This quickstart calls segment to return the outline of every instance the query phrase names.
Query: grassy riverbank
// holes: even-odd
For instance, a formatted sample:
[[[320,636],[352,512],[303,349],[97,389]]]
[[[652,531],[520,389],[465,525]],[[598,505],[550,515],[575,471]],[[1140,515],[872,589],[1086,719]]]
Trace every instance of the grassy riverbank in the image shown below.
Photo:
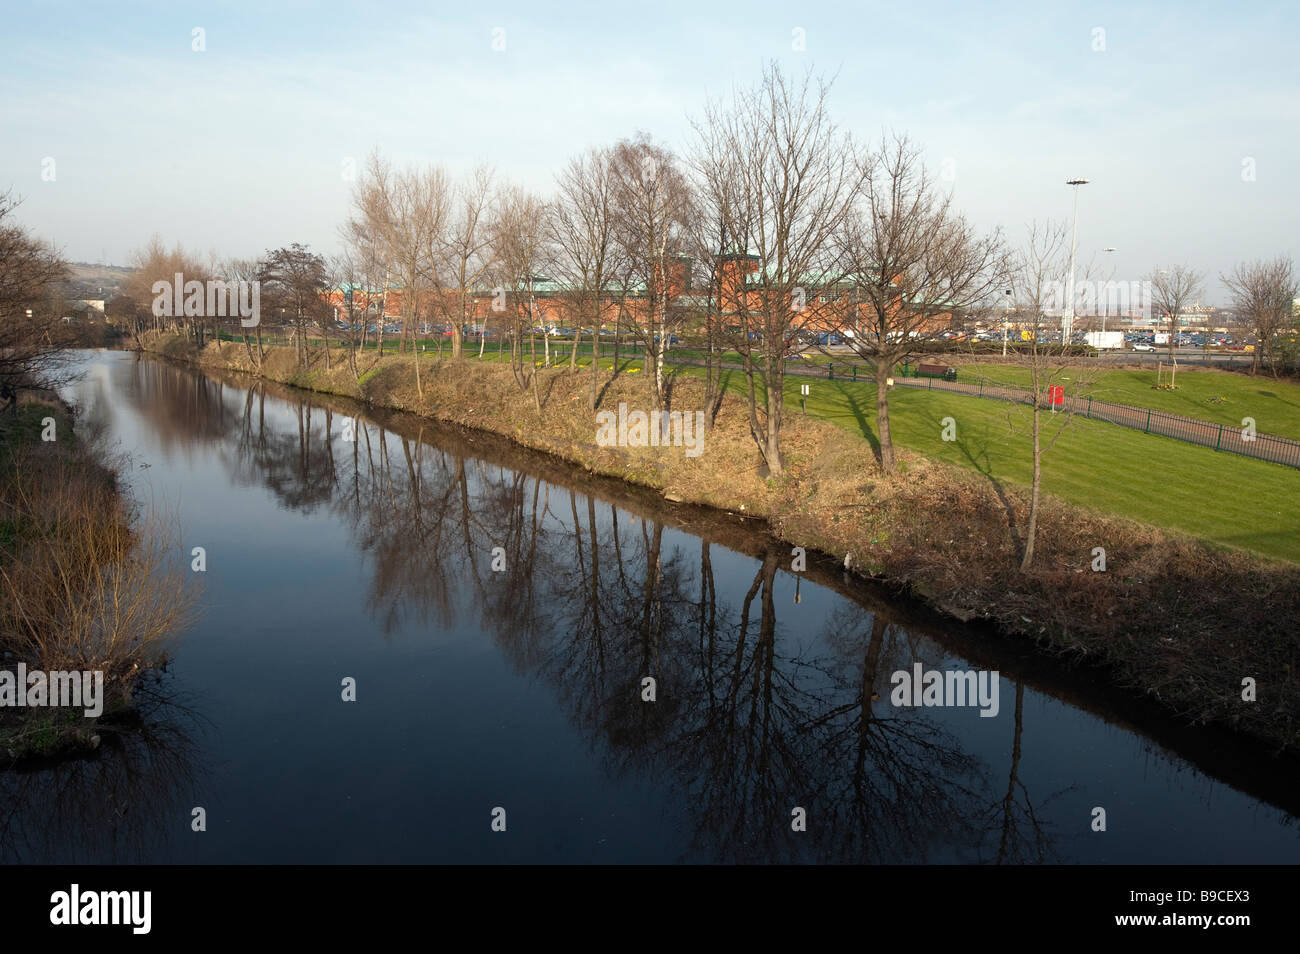
[[[48,395],[38,402],[21,404],[0,416],[0,669],[10,674],[0,710],[0,763],[95,748],[130,708],[138,680],[162,661],[164,640],[187,622],[193,600],[181,575],[164,570],[166,539],[156,516],[134,514],[121,492],[115,467],[95,445],[75,433],[70,410]],[[55,706],[48,695],[39,703],[17,684],[21,665],[29,674],[55,671],[93,674],[78,689],[98,684],[93,701],[82,696],[80,704]]]
[[[1044,489],[1062,501],[1222,545],[1254,551],[1262,556],[1300,563],[1300,531],[1295,517],[1296,470],[1080,416],[1061,436],[1044,462]],[[1028,487],[1032,476],[1031,438],[1025,407],[940,390],[896,388],[890,397],[895,444],[975,473],[994,485]],[[1176,393],[1151,389],[1154,372],[1112,369],[1099,372],[1096,397],[1198,417],[1230,426],[1248,414],[1288,434],[1300,425],[1300,385],[1217,370],[1186,370]],[[856,381],[839,359],[835,379],[812,379],[791,374],[784,380],[787,415],[800,408],[800,386],[810,386],[806,413],[839,426],[870,442],[876,431],[875,385],[864,378]],[[1023,384],[1028,375],[1023,365],[968,365],[971,374],[988,367],[997,381]],[[476,347],[467,347],[468,361],[494,363],[510,360],[493,345],[479,359]],[[552,341],[552,364],[568,367],[570,344]],[[724,371],[728,386],[741,396],[748,386],[741,371]],[[641,369],[643,355],[629,355],[625,345],[620,370]],[[951,416],[957,424],[957,440],[942,440],[943,419]],[[703,376],[703,367],[685,364],[672,369],[678,374]],[[590,350],[581,346],[578,367],[590,367]],[[668,360],[692,354],[678,348]],[[362,360],[368,368],[375,358],[373,351]],[[601,367],[612,362],[607,348]],[[814,356],[808,363],[826,362],[823,356]]]
[[[1025,492],[941,460],[904,450],[904,472],[894,479],[881,475],[868,439],[834,423],[790,413],[785,438],[789,473],[780,481],[763,479],[748,431],[747,411],[737,395],[728,394],[700,457],[687,457],[682,448],[602,448],[595,444],[596,423],[586,404],[590,373],[553,369],[539,371],[540,411],[503,364],[423,358],[418,386],[411,357],[362,355],[359,383],[337,350],[328,370],[318,349],[309,369],[298,368],[291,348],[269,349],[259,371],[270,380],[349,397],[503,435],[593,471],[655,488],[672,499],[710,505],[764,519],[782,540],[831,553],[857,571],[898,583],[956,618],[989,620],[1006,634],[1030,639],[1050,651],[1103,664],[1115,682],[1146,693],[1191,722],[1219,722],[1287,749],[1300,741],[1300,682],[1300,568],[1050,499],[1041,517],[1037,567],[1029,575],[1018,572],[1019,533],[1026,520]],[[255,373],[243,344],[210,345],[200,354],[182,337],[162,337],[147,343],[153,351],[205,365]],[[603,375],[602,409],[650,408],[647,384],[641,374]],[[690,412],[702,404],[702,384],[694,375],[680,375],[675,384],[673,408]],[[1258,701],[1242,700],[1242,680],[1248,676],[1257,682]],[[1106,571],[1092,571],[1095,547],[1106,548]]]

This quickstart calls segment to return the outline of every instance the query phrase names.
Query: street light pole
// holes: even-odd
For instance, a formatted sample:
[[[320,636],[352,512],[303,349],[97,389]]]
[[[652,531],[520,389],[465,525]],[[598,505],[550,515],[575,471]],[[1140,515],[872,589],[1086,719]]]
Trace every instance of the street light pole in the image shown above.
[[[1004,319],[1004,339],[1003,343],[1002,356],[1006,358],[1007,352],[1007,340],[1009,329],[1009,319],[1011,311],[1011,288],[1005,291],[1006,297],[1006,316]]]
[[[1066,299],[1066,311],[1063,321],[1063,347],[1068,345],[1072,330],[1074,315],[1074,295],[1075,263],[1077,234],[1078,186],[1089,183],[1089,179],[1069,179],[1066,184],[1074,187],[1074,212],[1069,272]]]
[[[1108,313],[1108,304],[1103,305],[1102,322],[1102,329],[1103,337],[1106,329],[1106,320]],[[1108,253],[1117,251],[1114,247],[1108,247],[1103,249],[1103,251]],[[1108,276],[1106,284],[1108,286],[1113,277],[1113,268]]]

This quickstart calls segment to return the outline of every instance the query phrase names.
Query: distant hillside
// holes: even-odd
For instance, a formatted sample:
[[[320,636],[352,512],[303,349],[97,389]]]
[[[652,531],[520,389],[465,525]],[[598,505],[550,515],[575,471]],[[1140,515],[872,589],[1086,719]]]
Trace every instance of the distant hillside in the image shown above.
[[[100,299],[109,300],[119,293],[122,283],[135,270],[131,267],[74,262],[69,265],[70,276],[65,289],[65,295],[70,298],[85,299]]]
[[[136,269],[124,266],[84,263],[80,262],[72,262],[69,267],[74,279],[85,281],[104,280],[119,282]]]

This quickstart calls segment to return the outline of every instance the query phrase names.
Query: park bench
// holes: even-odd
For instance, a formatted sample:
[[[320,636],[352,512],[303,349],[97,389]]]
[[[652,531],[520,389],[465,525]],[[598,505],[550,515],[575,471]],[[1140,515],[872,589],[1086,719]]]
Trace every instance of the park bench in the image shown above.
[[[919,363],[916,367],[915,376],[919,377],[940,378],[947,381],[956,381],[957,377],[957,372],[956,368],[937,364]]]

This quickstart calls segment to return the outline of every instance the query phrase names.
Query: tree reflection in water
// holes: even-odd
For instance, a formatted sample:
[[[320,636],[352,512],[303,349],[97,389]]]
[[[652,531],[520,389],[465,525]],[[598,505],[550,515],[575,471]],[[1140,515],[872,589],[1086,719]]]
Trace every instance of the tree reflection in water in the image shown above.
[[[158,683],[149,677],[135,689],[136,706],[128,718],[102,724],[97,730],[103,740],[93,754],[0,772],[0,859],[7,863],[38,861],[54,864],[124,864],[149,862],[166,843],[187,834],[196,792],[202,791],[209,776],[197,756],[196,738],[204,720],[195,710],[180,703],[168,686],[165,674]]]
[[[1050,840],[1018,775],[1022,742],[1023,684],[1018,682],[1006,788],[928,709],[894,708],[889,702],[890,674],[915,662],[943,663],[942,650],[891,618],[885,605],[869,609],[839,598],[818,622],[805,600],[784,619],[777,609],[777,590],[792,583],[787,550],[770,540],[758,547],[748,580],[715,577],[716,544],[666,526],[650,507],[610,504],[555,474],[540,475],[492,462],[494,450],[420,423],[315,406],[300,393],[257,382],[244,390],[156,362],[138,364],[137,409],[180,446],[195,438],[220,445],[223,461],[241,482],[260,483],[286,507],[308,513],[327,506],[346,522],[367,569],[367,608],[384,633],[414,622],[446,628],[471,619],[490,635],[518,672],[544,678],[612,775],[671,779],[693,832],[688,855],[726,861],[918,862],[928,860],[1036,861],[1049,857]],[[794,807],[807,810],[807,832],[791,831]],[[645,677],[655,679],[655,702],[641,701]],[[267,413],[268,394],[292,413]],[[505,569],[493,571],[494,549]]]

